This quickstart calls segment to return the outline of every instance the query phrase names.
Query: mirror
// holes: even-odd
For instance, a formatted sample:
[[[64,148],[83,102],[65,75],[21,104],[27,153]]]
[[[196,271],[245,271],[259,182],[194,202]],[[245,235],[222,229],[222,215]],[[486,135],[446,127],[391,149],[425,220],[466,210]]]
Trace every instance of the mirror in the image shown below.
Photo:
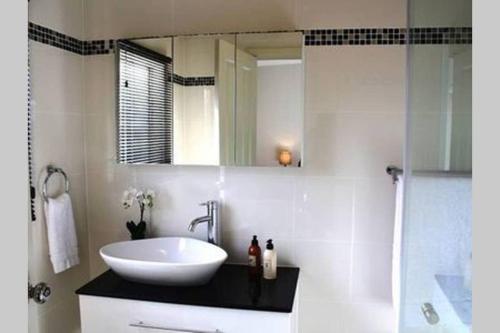
[[[234,160],[234,140],[235,58],[235,35],[208,35],[206,36],[182,36],[174,38],[174,162],[177,165],[232,165]]]
[[[266,33],[181,36],[163,38],[120,40],[117,45],[117,118],[118,162],[130,164],[149,164],[245,166],[300,166],[302,161],[303,97],[302,33]]]
[[[235,164],[243,166],[300,166],[302,161],[303,125],[303,69],[302,52],[303,38],[302,33],[292,32],[288,33],[265,33],[237,34],[237,53],[236,134],[235,141],[236,149]]]

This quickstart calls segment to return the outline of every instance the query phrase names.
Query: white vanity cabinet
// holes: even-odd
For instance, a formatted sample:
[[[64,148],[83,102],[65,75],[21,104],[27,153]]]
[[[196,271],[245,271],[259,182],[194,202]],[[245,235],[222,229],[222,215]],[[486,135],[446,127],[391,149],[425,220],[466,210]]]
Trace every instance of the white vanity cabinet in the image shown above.
[[[127,281],[111,270],[105,272],[77,290],[79,297],[82,333],[127,333],[131,332],[154,333],[168,332],[177,333],[297,333],[298,286],[299,268],[293,267],[278,267],[278,278],[274,280],[266,280],[249,276],[247,265],[223,264],[207,284],[200,286],[160,286]]]
[[[263,332],[278,333],[297,333],[297,300],[291,313],[235,309],[153,302],[94,296],[80,295],[80,308],[82,333],[110,333],[114,332],[127,333],[147,332],[190,333],[259,333]]]

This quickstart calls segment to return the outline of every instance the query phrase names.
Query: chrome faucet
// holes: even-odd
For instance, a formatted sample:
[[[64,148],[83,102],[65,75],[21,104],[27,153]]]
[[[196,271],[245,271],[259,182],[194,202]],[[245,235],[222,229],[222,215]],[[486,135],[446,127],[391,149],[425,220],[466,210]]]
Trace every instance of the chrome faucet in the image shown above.
[[[221,235],[221,230],[219,212],[219,206],[218,202],[214,200],[211,200],[204,203],[201,203],[200,206],[207,206],[207,215],[194,219],[189,225],[188,230],[193,233],[195,229],[198,224],[206,222],[208,225],[207,232],[208,230],[208,242],[216,245],[220,245]]]

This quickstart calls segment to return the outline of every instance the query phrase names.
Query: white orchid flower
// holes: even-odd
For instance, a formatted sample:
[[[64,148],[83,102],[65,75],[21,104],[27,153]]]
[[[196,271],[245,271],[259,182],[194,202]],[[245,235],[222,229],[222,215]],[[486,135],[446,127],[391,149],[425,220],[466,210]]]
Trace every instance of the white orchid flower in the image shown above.
[[[146,198],[148,199],[148,203],[146,205],[150,208],[154,207],[153,206],[154,199],[156,195],[154,191],[150,189],[149,188],[146,192]]]
[[[133,202],[130,198],[125,198],[125,196],[122,200],[122,206],[126,209],[131,207]]]
[[[125,209],[129,208],[133,205],[134,201],[137,201],[139,205],[141,210],[141,215],[144,207],[152,208],[154,199],[156,195],[154,191],[148,188],[145,192],[136,189],[132,187],[130,187],[123,192],[122,199],[121,201],[122,205]]]
[[[143,191],[137,191],[135,195],[135,197],[136,197],[138,201],[142,199],[144,196],[144,195]]]
[[[122,205],[125,209],[130,208],[133,204],[133,198],[132,193],[137,190],[130,188],[129,189],[124,191],[122,197]]]
[[[138,192],[136,188],[130,187],[128,189],[129,195],[134,196],[132,197],[136,196],[137,192]]]

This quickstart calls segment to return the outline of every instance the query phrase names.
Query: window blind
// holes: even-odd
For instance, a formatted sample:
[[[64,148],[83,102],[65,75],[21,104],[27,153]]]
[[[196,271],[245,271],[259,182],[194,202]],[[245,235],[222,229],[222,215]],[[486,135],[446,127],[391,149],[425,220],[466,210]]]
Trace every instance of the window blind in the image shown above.
[[[118,41],[119,71],[118,85],[118,158],[120,163],[172,163],[173,135],[172,72],[172,59],[163,55],[154,52],[128,41]]]

